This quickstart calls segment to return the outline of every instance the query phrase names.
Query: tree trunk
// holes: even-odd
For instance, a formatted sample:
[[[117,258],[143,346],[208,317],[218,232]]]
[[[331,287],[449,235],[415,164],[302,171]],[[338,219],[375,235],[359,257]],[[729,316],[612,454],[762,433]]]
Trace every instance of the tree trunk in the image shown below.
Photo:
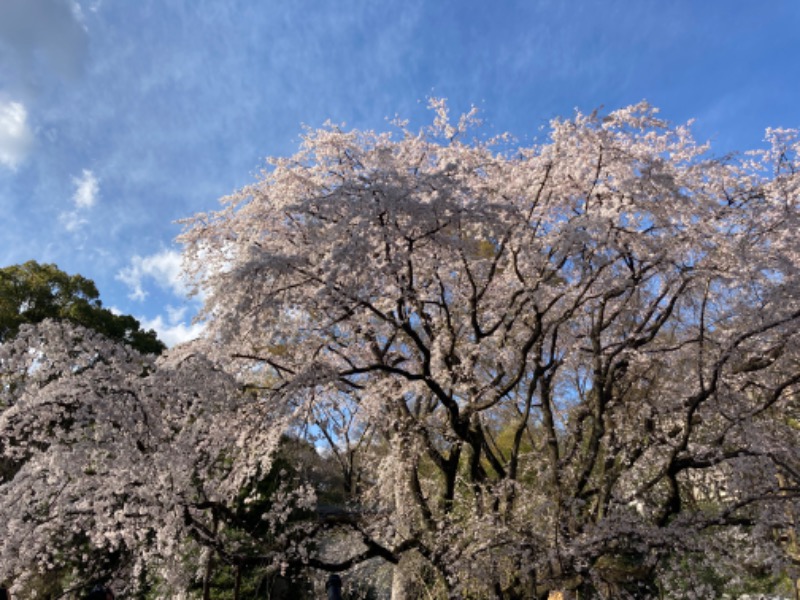
[[[210,590],[211,584],[211,580],[213,573],[213,567],[215,551],[210,551],[206,562],[203,580],[203,600],[211,600]]]
[[[241,565],[237,564],[235,567],[235,573],[234,596],[234,600],[240,600],[241,578]]]
[[[205,570],[203,580],[203,600],[211,600],[210,589],[214,566],[214,559],[216,554],[215,550],[211,549],[205,566]],[[219,524],[216,518],[214,518],[212,528],[215,538],[218,531]]]
[[[412,600],[410,594],[410,583],[407,576],[399,565],[395,565],[393,569],[391,592],[391,600]]]

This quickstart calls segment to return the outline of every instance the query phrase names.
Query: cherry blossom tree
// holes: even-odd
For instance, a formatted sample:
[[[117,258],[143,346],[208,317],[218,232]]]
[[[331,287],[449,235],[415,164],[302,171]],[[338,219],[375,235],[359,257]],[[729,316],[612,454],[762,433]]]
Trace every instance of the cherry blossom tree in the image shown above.
[[[773,573],[797,578],[796,518],[800,469],[798,418],[800,294],[798,283],[799,144],[794,131],[770,130],[767,150],[720,161],[693,140],[688,126],[671,126],[647,105],[553,121],[547,141],[517,148],[508,137],[469,140],[474,113],[452,122],[443,101],[433,101],[434,126],[416,133],[400,122],[395,134],[343,130],[333,125],[307,133],[296,156],[272,160],[259,180],[227,198],[221,211],[193,217],[183,235],[189,272],[204,295],[208,352],[253,391],[291,418],[289,429],[328,449],[340,466],[351,506],[335,524],[352,543],[305,557],[310,566],[338,572],[375,556],[395,565],[398,579],[448,597],[546,597],[550,590],[579,590],[583,596],[712,595],[706,567],[721,576]]]
[[[0,447],[7,465],[0,483],[0,580],[13,582],[12,591],[27,598],[40,591],[49,576],[48,598],[76,592],[94,580],[114,581],[115,591],[129,594],[149,592],[163,598],[182,598],[215,557],[233,564],[252,557],[246,536],[231,536],[236,505],[255,500],[263,510],[262,528],[274,537],[290,535],[285,525],[293,511],[307,509],[314,501],[302,487],[279,484],[268,501],[248,493],[270,469],[272,455],[284,426],[267,426],[270,413],[265,402],[258,402],[230,377],[190,347],[176,348],[157,358],[70,323],[47,320],[35,326],[24,325],[16,337],[0,346]],[[261,544],[259,561],[279,567],[288,539],[274,541],[275,551]]]
[[[450,122],[444,102],[434,101],[435,124],[417,134],[399,122],[397,135],[327,129],[308,132],[298,155],[273,161],[260,180],[228,198],[221,212],[193,217],[183,236],[189,270],[206,299],[207,337],[153,357],[67,321],[23,325],[0,345],[0,528],[0,577],[22,593],[35,591],[40,573],[59,573],[57,596],[96,578],[114,578],[127,592],[179,599],[200,580],[206,598],[215,559],[240,571],[254,564],[339,572],[381,560],[394,567],[394,597],[420,595],[456,598],[531,598],[557,590],[593,597],[708,597],[727,589],[797,577],[800,473],[798,241],[799,144],[793,131],[769,130],[767,150],[718,161],[683,128],[670,126],[647,105],[553,122],[547,141],[519,149],[507,138],[465,141],[475,115]],[[338,465],[339,478],[305,478],[316,490],[273,471],[275,450],[289,435],[296,450],[326,447],[325,463]]]

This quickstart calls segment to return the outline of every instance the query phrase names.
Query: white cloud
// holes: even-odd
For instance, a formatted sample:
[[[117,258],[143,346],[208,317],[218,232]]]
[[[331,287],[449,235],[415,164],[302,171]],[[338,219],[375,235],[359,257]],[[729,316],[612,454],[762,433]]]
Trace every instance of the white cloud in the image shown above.
[[[73,177],[73,182],[76,188],[72,198],[77,208],[90,208],[96,204],[99,193],[99,184],[98,180],[91,170],[83,169],[81,177]]]
[[[119,272],[116,278],[124,283],[131,289],[130,298],[141,301],[145,299],[147,295],[143,284],[146,279],[152,279],[160,287],[171,292],[177,296],[186,296],[188,291],[182,275],[181,264],[181,254],[175,251],[165,250],[156,254],[145,257],[135,255],[131,260],[131,264]]]
[[[77,211],[60,213],[59,218],[61,223],[68,232],[74,233],[79,231],[82,227],[88,223],[88,220],[80,215]]]
[[[27,110],[21,103],[12,101],[4,101],[0,98],[0,164],[4,165],[9,168],[14,169],[25,159],[33,144],[34,138],[27,121]]]
[[[198,338],[203,333],[204,325],[197,323],[187,323],[183,321],[186,310],[185,308],[177,309],[168,305],[166,320],[161,314],[152,319],[139,319],[143,329],[154,329],[157,333],[159,338],[169,347]]]
[[[89,31],[86,25],[85,18],[81,5],[75,0],[69,0],[69,7],[74,18],[76,22],[80,24],[84,31]]]
[[[159,287],[170,292],[176,296],[183,298],[187,296],[188,291],[183,278],[181,266],[182,260],[180,252],[165,250],[158,253],[144,257],[136,255],[131,260],[129,266],[118,272],[116,278],[126,284],[131,290],[129,297],[135,300],[143,301],[147,297],[146,284],[148,280],[152,280]],[[169,305],[165,307],[166,315],[158,315],[153,318],[137,317],[144,329],[154,329],[162,341],[170,347],[200,337],[205,325],[190,322],[186,313],[193,307],[191,305],[177,307]]]
[[[174,324],[183,321],[188,307],[179,307],[177,308],[169,305],[166,307],[169,323]]]
[[[75,187],[75,190],[72,196],[72,201],[75,207],[75,210],[63,212],[58,216],[61,223],[68,232],[75,233],[88,223],[85,213],[97,203],[100,191],[98,179],[91,170],[83,169],[80,177],[73,177],[72,181]]]

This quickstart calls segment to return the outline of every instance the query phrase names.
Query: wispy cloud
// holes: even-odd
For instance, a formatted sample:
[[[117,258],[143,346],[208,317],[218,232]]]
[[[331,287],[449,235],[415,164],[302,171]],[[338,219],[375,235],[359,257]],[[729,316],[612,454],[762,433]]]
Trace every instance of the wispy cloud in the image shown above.
[[[24,105],[18,102],[10,101],[4,101],[0,98],[0,164],[15,170],[25,158],[33,145],[34,138],[27,119],[27,111]]]
[[[200,323],[192,323],[187,316],[187,307],[178,308],[167,305],[166,310],[166,315],[158,315],[153,318],[138,316],[137,318],[143,330],[155,330],[159,339],[169,347],[199,338],[206,326]],[[118,315],[125,314],[119,308],[111,306],[110,311]]]
[[[185,296],[188,292],[182,276],[181,263],[181,254],[175,251],[165,250],[156,254],[144,257],[134,255],[129,266],[119,271],[116,278],[126,284],[131,291],[129,297],[135,300],[142,301],[148,296],[144,288],[144,280],[151,279],[161,288],[169,291],[178,296]]]
[[[129,298],[143,302],[148,296],[147,283],[152,281],[158,288],[168,291],[181,300],[185,300],[188,291],[182,275],[181,260],[181,253],[171,250],[164,250],[155,254],[143,257],[137,255],[133,257],[127,267],[118,272],[116,278],[126,284],[130,291]],[[194,339],[201,335],[205,325],[193,323],[186,313],[193,308],[197,308],[197,304],[191,303],[187,306],[176,307],[166,304],[166,315],[159,314],[153,318],[137,317],[145,329],[154,329],[162,341],[170,346]]]
[[[75,233],[82,229],[88,223],[87,214],[90,209],[95,206],[98,200],[100,192],[99,180],[91,170],[83,169],[82,174],[78,177],[73,177],[72,180],[75,190],[71,199],[74,205],[74,210],[62,212],[58,217],[62,225],[68,232]]]
[[[71,233],[76,233],[86,225],[88,224],[88,220],[76,211],[70,211],[68,212],[64,212],[59,215],[59,220],[65,230]]]
[[[185,319],[186,312],[186,308],[175,308],[167,305],[167,316],[159,315],[152,319],[140,319],[141,324],[144,329],[154,329],[157,333],[159,338],[169,347],[198,338],[203,333],[204,325],[197,323],[187,323]]]
[[[99,181],[92,171],[84,168],[80,177],[73,177],[73,182],[76,188],[72,198],[76,207],[80,209],[83,208],[90,208],[96,204],[99,193]]]

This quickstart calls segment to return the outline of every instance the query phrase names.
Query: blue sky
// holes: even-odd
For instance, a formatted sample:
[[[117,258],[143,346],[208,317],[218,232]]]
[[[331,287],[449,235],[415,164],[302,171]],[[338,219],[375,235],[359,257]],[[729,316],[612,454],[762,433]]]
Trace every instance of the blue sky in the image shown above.
[[[293,154],[303,125],[319,126],[328,119],[354,128],[383,129],[396,114],[420,126],[427,122],[426,98],[445,97],[456,114],[478,105],[489,132],[509,131],[524,142],[532,140],[551,118],[602,107],[611,110],[646,99],[676,124],[696,117],[695,131],[700,140],[711,140],[716,154],[758,147],[768,126],[800,127],[800,0],[497,0],[493,2],[466,0],[229,0],[0,0],[0,267],[35,259],[96,280],[105,305],[136,316],[171,344],[191,336],[194,305],[184,297],[179,279],[178,219],[218,207],[218,199],[251,181],[267,156]]]

